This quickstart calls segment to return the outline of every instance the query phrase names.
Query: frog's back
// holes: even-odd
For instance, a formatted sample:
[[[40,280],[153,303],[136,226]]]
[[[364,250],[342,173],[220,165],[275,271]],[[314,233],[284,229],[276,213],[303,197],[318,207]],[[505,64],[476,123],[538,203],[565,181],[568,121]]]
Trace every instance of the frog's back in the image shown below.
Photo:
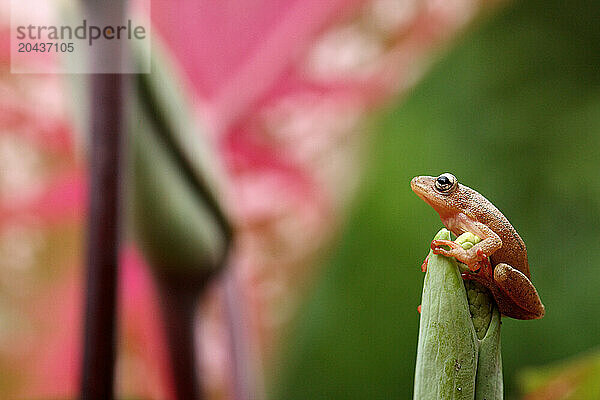
[[[505,263],[520,271],[530,279],[526,245],[516,230],[502,213],[494,205],[478,192],[463,185],[463,190],[467,191],[472,200],[477,200],[468,202],[471,206],[466,210],[470,217],[487,226],[499,236],[502,241],[502,247],[495,252],[490,257],[493,265],[500,263]]]

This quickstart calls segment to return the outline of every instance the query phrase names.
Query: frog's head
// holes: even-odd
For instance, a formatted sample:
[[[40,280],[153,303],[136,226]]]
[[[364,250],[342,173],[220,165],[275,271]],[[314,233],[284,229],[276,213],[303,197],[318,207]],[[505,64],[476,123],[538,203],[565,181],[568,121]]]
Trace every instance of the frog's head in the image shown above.
[[[459,184],[455,176],[449,173],[443,173],[437,177],[429,176],[418,176],[412,179],[411,184],[412,190],[422,199],[435,209],[441,216],[454,213],[457,206],[456,195],[459,190]]]

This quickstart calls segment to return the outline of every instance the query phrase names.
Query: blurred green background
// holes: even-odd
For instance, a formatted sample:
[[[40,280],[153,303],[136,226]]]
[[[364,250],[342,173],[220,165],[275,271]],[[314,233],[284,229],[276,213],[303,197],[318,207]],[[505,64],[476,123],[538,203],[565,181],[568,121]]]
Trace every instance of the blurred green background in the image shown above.
[[[526,366],[539,365],[571,357],[597,345],[600,340],[600,298],[599,291],[600,229],[600,8],[595,1],[519,1],[476,23],[443,54],[420,84],[404,99],[399,100],[371,121],[372,151],[362,191],[356,199],[350,219],[286,341],[285,361],[276,364],[274,399],[402,399],[411,398],[418,329],[418,312],[423,276],[419,267],[428,250],[429,241],[442,225],[436,213],[410,191],[409,182],[414,175],[435,175],[449,170],[462,182],[478,190],[503,211],[524,239],[528,247],[532,278],[547,309],[546,317],[538,321],[503,320],[503,353],[506,399],[518,398],[517,374]]]

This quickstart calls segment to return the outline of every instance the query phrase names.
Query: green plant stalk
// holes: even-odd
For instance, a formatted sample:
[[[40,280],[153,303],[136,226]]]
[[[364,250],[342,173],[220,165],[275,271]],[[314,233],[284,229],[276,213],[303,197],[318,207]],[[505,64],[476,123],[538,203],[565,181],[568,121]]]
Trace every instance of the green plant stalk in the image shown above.
[[[195,400],[204,398],[203,383],[198,377],[194,331],[202,321],[194,317],[198,301],[213,277],[224,268],[231,241],[232,231],[219,202],[217,163],[212,161],[215,157],[211,147],[201,139],[206,137],[198,132],[202,124],[194,119],[187,106],[189,102],[182,87],[169,67],[164,53],[155,46],[152,53],[152,74],[137,74],[133,83],[134,94],[129,103],[130,118],[129,130],[132,146],[130,170],[131,178],[130,209],[137,242],[154,273],[161,300],[165,337],[168,347],[174,394],[176,398]],[[134,54],[142,55],[142,49],[134,47]]]
[[[430,253],[423,291],[415,377],[414,400],[435,399],[459,399],[494,400],[503,398],[502,369],[500,347],[500,315],[492,298],[483,287],[471,281],[463,282],[459,265],[454,258],[437,255]],[[472,247],[480,239],[468,232],[455,240],[466,248]],[[450,240],[450,232],[442,228],[434,238]]]

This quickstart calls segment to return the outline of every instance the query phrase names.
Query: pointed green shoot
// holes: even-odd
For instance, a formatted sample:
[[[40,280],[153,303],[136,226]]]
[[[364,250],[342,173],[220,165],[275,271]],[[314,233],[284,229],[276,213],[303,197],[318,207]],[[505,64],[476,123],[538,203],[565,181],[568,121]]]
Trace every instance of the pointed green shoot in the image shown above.
[[[502,371],[500,349],[500,315],[492,298],[483,287],[472,281],[464,282],[460,274],[466,267],[457,263],[455,259],[434,254],[430,251],[427,271],[424,282],[414,389],[414,399],[459,399],[494,400],[503,398]],[[477,243],[480,239],[469,233],[460,236],[456,241],[467,249]],[[451,240],[451,235],[448,230],[442,228],[434,239]]]

